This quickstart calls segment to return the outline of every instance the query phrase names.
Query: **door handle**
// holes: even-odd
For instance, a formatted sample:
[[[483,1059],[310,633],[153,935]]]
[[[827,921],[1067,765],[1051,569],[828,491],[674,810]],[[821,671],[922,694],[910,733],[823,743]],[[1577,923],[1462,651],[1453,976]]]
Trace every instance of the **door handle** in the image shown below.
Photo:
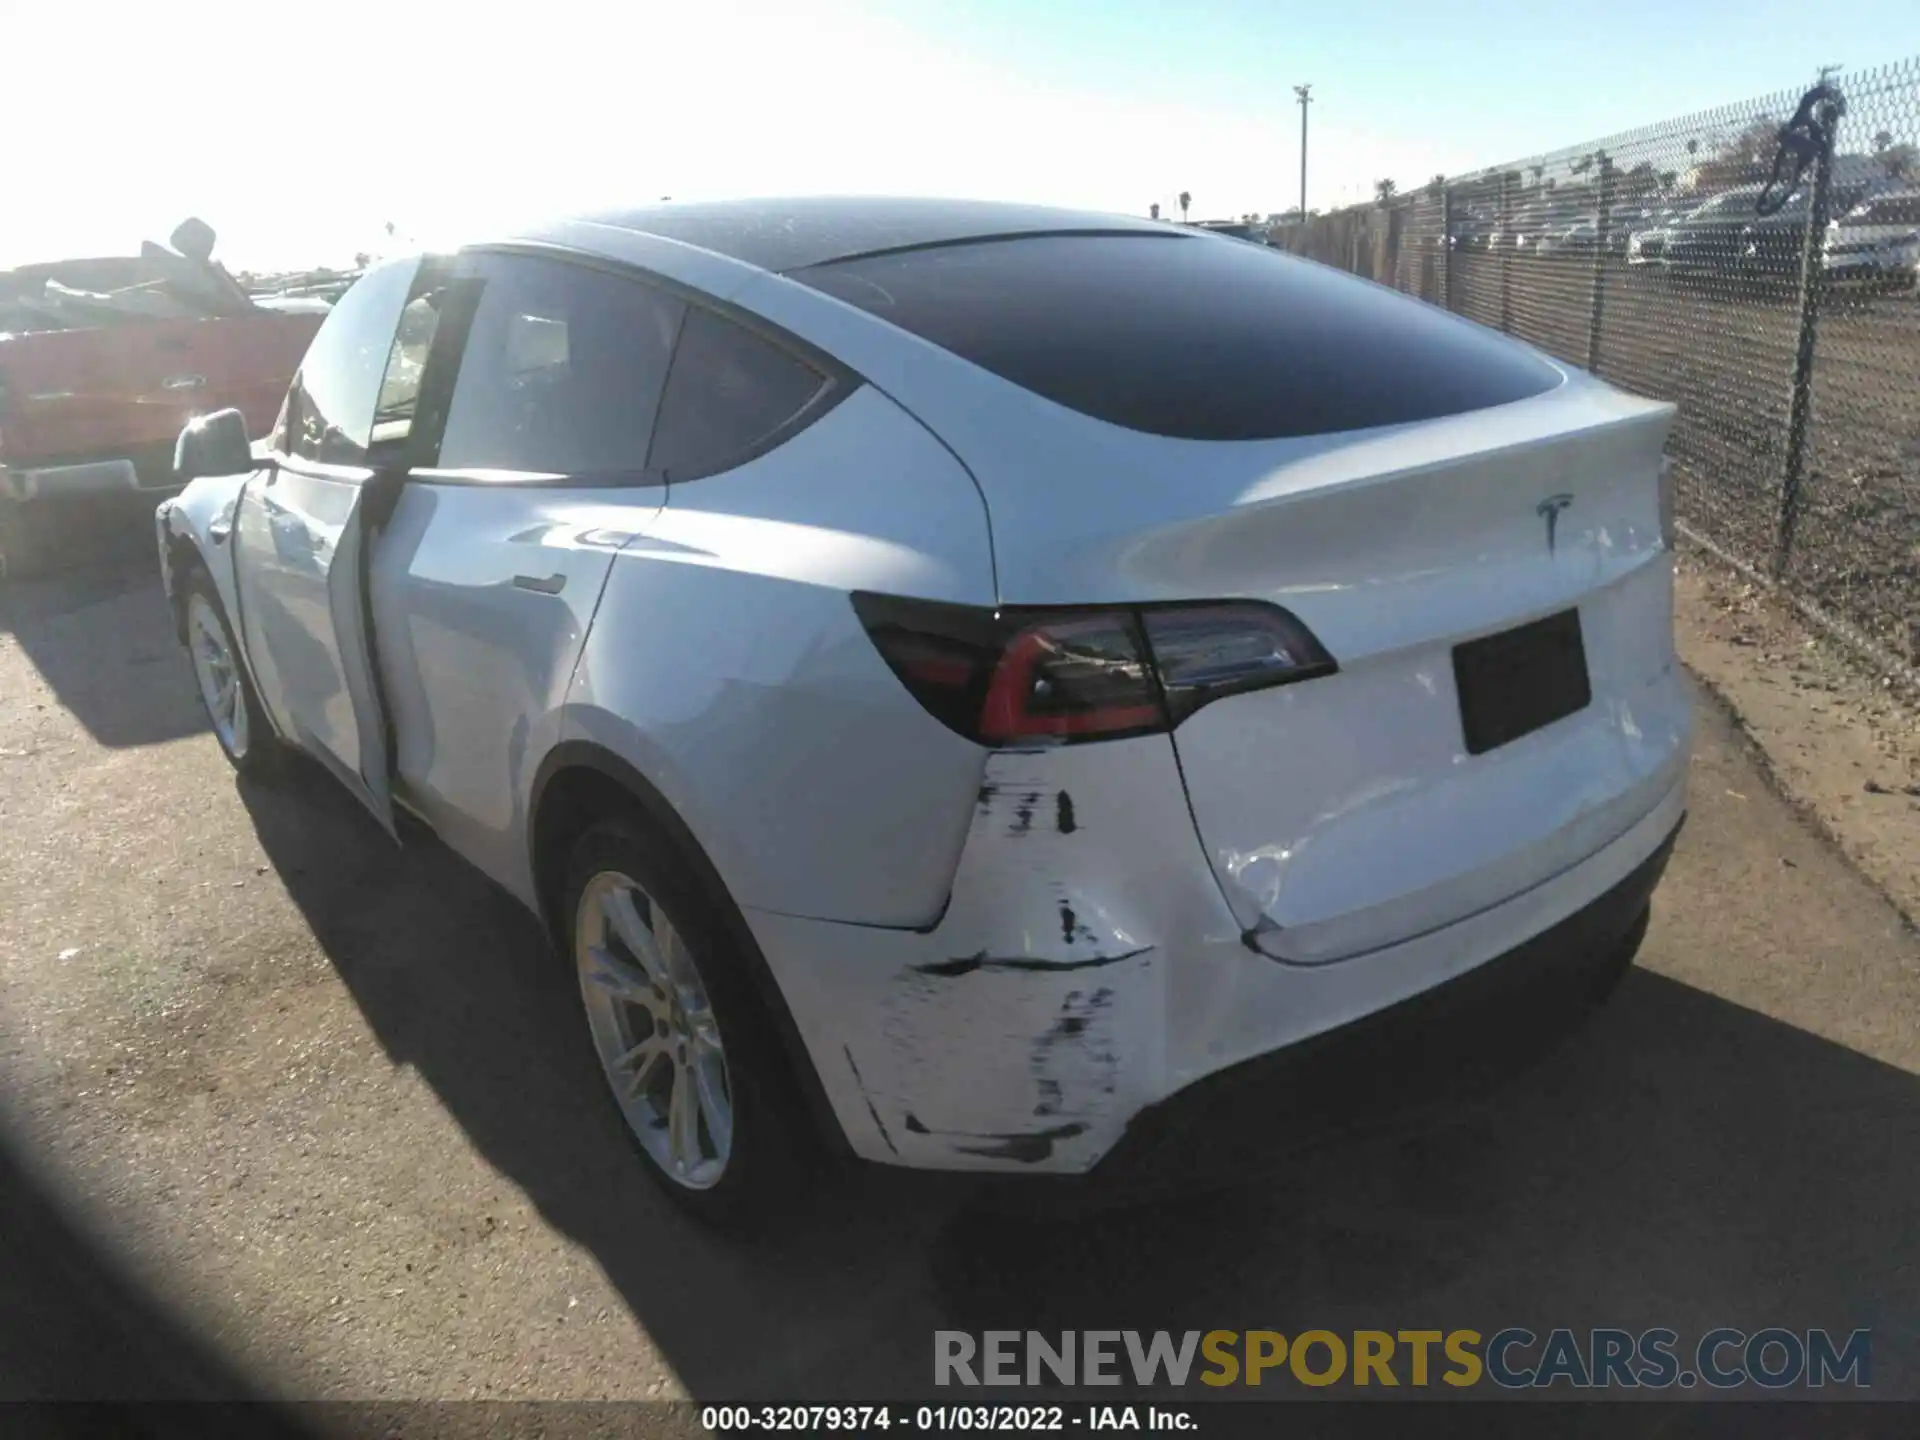
[[[562,573],[543,578],[516,573],[512,582],[516,587],[542,594],[557,595],[564,589],[567,577]]]

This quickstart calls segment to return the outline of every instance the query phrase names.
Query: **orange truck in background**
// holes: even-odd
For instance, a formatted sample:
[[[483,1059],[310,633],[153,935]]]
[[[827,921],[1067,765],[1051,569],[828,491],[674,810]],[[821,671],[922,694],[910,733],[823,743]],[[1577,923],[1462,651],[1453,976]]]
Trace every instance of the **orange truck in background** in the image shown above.
[[[114,524],[122,511],[143,527],[156,499],[175,487],[172,466],[174,439],[193,416],[238,407],[254,439],[268,434],[290,381],[328,307],[324,298],[257,299],[211,258],[212,231],[191,219],[174,232],[171,249],[147,243],[138,256],[58,261],[0,272],[0,575],[19,576],[62,568],[90,543],[92,526]]]

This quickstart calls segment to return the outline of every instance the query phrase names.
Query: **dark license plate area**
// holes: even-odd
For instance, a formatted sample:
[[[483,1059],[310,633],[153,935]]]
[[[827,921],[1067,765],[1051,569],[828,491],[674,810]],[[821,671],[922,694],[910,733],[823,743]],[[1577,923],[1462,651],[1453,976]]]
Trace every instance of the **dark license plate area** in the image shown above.
[[[1452,653],[1466,746],[1469,754],[1482,754],[1585,707],[1592,699],[1578,609],[1571,609],[1528,624],[1456,646]]]

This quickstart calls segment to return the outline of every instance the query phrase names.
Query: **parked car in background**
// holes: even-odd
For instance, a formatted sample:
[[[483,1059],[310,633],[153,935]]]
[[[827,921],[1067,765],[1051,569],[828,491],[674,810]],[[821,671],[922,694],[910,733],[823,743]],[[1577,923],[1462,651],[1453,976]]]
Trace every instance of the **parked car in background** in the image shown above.
[[[1830,284],[1913,286],[1920,271],[1920,189],[1900,189],[1873,196],[1830,223],[1822,256],[1823,273]]]
[[[1269,243],[1270,228],[1261,224],[1233,221],[1196,221],[1194,228],[1204,229],[1211,233],[1263,245]]]
[[[788,1203],[790,1151],[805,1135],[882,1165],[1212,1184],[1280,1151],[1392,1122],[1483,1088],[1576,1024],[1630,966],[1686,803],[1691,701],[1674,653],[1671,497],[1662,452],[1675,407],[1623,393],[1494,332],[1327,267],[1181,225],[982,202],[828,199],[644,206],[371,269],[326,318],[258,460],[236,414],[198,420],[179,441],[186,489],[155,516],[165,586],[218,744],[245,771],[306,751],[390,831],[404,807],[544,920],[582,995],[582,1033],[648,1169],[676,1199],[708,1217],[742,1220]]]
[[[1450,243],[1453,249],[1471,253],[1488,251],[1497,228],[1496,219],[1492,211],[1481,207],[1472,207],[1455,211],[1451,219]]]
[[[1668,270],[1676,274],[1702,274],[1727,273],[1737,269],[1749,229],[1757,219],[1756,202],[1762,187],[1751,184],[1726,191],[1705,202],[1684,217],[1666,226],[1662,259]]]
[[[173,249],[148,243],[137,256],[79,259],[27,265],[0,274],[0,575],[54,569],[67,559],[59,509],[74,505],[151,509],[154,497],[173,488],[173,440],[190,417],[229,407],[239,409],[251,436],[265,435],[301,356],[325,315],[325,302],[303,301],[291,308],[263,308],[210,256],[213,233],[197,221],[176,229]]]
[[[1780,209],[1769,215],[1758,214],[1757,203],[1763,188],[1754,184],[1723,192],[1671,227],[1664,255],[1669,270],[1677,275],[1714,276],[1785,281],[1798,280],[1811,209],[1811,189],[1805,186],[1789,195]],[[1894,183],[1882,174],[1874,178],[1836,179],[1829,191],[1829,208],[1834,215],[1843,214]]]
[[[1626,237],[1625,254],[1629,267],[1664,268],[1666,257],[1665,250],[1675,227],[1706,203],[1700,196],[1684,200],[1668,202],[1648,208]]]
[[[1539,256],[1553,253],[1557,239],[1582,218],[1583,212],[1579,200],[1566,196],[1554,196],[1519,207],[1495,236],[1494,248],[1510,250],[1517,255]]]
[[[1654,225],[1656,212],[1647,207],[1627,205],[1609,210],[1607,220],[1606,249],[1611,256],[1628,255],[1633,237]],[[1592,255],[1600,245],[1599,216],[1588,214],[1549,239],[1542,247],[1548,253]]]

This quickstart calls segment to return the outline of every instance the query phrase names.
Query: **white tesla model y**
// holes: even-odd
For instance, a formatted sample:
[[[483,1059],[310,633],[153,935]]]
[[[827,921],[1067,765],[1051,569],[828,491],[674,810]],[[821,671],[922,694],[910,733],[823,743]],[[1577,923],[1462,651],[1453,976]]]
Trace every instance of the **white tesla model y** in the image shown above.
[[[1672,646],[1671,528],[1662,447],[1672,414],[1458,318],[1334,271],[1230,238],[1121,217],[979,203],[823,199],[662,206],[574,220],[371,269],[316,336],[271,440],[250,449],[234,413],[201,419],[180,440],[183,491],[157,517],[167,585],[217,737],[241,768],[307,751],[391,829],[401,806],[541,916],[579,975],[586,1027],[624,1117],[663,1184],[695,1209],[733,1217],[781,1198],[776,1171],[801,1131],[867,1160],[922,1168],[1112,1177],[1207,1178],[1488,1081],[1575,1021],[1630,964],[1684,807],[1691,712]]]

